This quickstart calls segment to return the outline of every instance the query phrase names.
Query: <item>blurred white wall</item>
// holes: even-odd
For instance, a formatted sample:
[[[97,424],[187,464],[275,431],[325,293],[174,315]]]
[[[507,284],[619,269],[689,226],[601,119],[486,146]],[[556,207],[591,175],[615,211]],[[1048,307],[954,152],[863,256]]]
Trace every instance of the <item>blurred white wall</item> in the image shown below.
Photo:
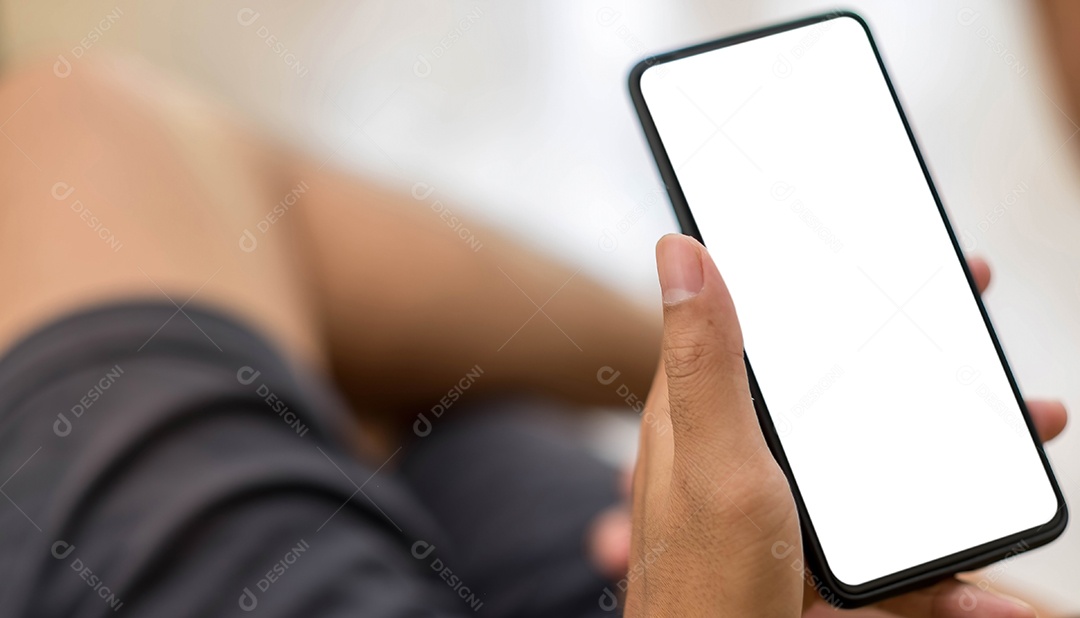
[[[278,0],[192,0],[137,4],[132,0],[3,2],[4,48],[7,56],[78,47],[105,15],[122,13],[93,45],[133,48],[210,88],[256,117],[344,164],[405,187],[427,182],[468,221],[493,223],[647,302],[658,302],[652,256],[655,239],[676,227],[626,94],[626,70],[644,55],[835,7],[815,0],[667,0],[548,0],[541,2],[470,0],[321,0],[295,4]],[[1080,212],[1076,125],[1062,113],[1028,4],[983,0],[849,1],[844,4],[869,20],[943,197],[967,248],[991,259],[996,279],[986,301],[1025,392],[1035,396],[1061,396],[1080,414],[1080,243]],[[994,574],[1003,582],[1037,590],[1065,610],[1080,611],[1080,532],[1075,525],[1060,542],[1013,560]],[[1080,430],[1068,430],[1049,450],[1069,497],[1080,497]],[[1006,211],[999,219],[990,212],[1001,205]]]

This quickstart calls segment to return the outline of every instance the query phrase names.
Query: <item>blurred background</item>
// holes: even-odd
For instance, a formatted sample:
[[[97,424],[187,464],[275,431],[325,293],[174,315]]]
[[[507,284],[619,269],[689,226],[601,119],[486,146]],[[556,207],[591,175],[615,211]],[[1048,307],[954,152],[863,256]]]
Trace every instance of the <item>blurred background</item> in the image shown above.
[[[660,234],[675,230],[675,223],[626,92],[626,71],[641,56],[837,7],[817,0],[665,0],[547,0],[543,2],[468,0],[309,0],[305,2],[242,0],[25,0],[0,2],[0,53],[6,65],[46,55],[73,66],[91,48],[132,51],[237,107],[248,117],[337,164],[450,206],[464,223],[495,225],[645,303],[658,303],[652,247]],[[1025,394],[1063,397],[1075,415],[1080,413],[1080,191],[1080,161],[1067,80],[1061,80],[1040,3],[966,0],[849,1],[844,4],[868,19],[965,250],[987,257],[996,271],[986,302]],[[1008,588],[1029,590],[1061,612],[1080,612],[1080,529],[1074,525],[1059,542],[994,567],[985,577]],[[1047,449],[1068,497],[1080,496],[1080,431],[1073,427]],[[600,450],[616,460],[633,456],[633,424],[609,420],[590,426]]]

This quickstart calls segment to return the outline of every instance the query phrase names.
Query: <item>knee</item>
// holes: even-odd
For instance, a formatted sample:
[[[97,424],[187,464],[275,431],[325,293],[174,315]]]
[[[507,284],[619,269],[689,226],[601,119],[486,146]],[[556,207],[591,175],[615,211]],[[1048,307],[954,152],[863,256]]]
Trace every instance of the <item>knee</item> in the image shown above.
[[[233,129],[223,116],[200,96],[182,87],[135,58],[105,54],[89,54],[77,61],[59,60],[55,57],[39,59],[7,73],[0,80],[0,129],[8,139],[0,139],[0,146],[6,162],[17,162],[53,174],[87,173],[97,164],[113,168],[155,164],[175,166],[175,157],[169,154],[176,146],[176,136],[214,135],[228,143]]]
[[[113,129],[132,111],[132,96],[113,75],[114,69],[102,62],[84,59],[75,67],[57,70],[56,59],[40,59],[5,73],[0,80],[0,127],[7,140],[0,140],[6,162],[21,161],[40,172],[51,173],[63,171],[79,157],[84,161],[96,161],[105,143],[118,137]]]
[[[9,122],[17,125],[26,118],[38,116],[41,110],[69,112],[52,120],[75,119],[88,109],[87,104],[103,97],[122,95],[115,80],[110,78],[113,68],[101,60],[85,59],[76,68],[66,61],[45,58],[36,60],[8,71],[0,79],[0,111]]]
[[[176,81],[138,57],[102,52],[89,54],[75,61],[54,57],[40,58],[0,74],[0,112],[14,124],[38,111],[50,111],[52,122],[83,122],[111,118],[123,118],[132,112],[155,115],[159,120],[168,120],[171,112],[179,108],[212,116],[213,105],[191,89],[180,86]]]

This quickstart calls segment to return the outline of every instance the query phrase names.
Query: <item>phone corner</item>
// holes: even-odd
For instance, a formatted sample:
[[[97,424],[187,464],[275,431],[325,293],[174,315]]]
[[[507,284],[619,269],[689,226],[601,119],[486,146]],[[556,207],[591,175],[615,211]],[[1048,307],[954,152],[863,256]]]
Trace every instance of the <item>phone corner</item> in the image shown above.
[[[639,61],[631,67],[627,75],[627,86],[632,96],[636,99],[641,98],[641,82],[644,75],[647,70],[658,64],[659,60],[658,56],[649,56]]]
[[[1048,543],[1056,539],[1063,534],[1068,527],[1070,517],[1069,508],[1063,494],[1059,491],[1057,492],[1058,506],[1053,516],[1043,527],[1045,531],[1045,539],[1044,543]]]
[[[864,17],[854,9],[846,7],[838,7],[822,15],[824,19],[848,18],[853,20],[863,27],[868,29],[869,25]]]
[[[1055,540],[1063,534],[1068,526],[1070,518],[1069,508],[1063,491],[1044,454],[1043,455],[1050,483],[1055,499],[1053,503],[1054,509],[1045,522],[1034,528],[1027,531],[1024,537],[1024,542],[1030,544],[1028,548],[1035,548],[1049,543]]]
[[[806,576],[807,583],[821,599],[837,610],[851,610],[860,608],[886,597],[888,593],[875,593],[857,592],[840,580],[829,569],[820,570],[820,562],[818,568],[810,567],[811,574]]]

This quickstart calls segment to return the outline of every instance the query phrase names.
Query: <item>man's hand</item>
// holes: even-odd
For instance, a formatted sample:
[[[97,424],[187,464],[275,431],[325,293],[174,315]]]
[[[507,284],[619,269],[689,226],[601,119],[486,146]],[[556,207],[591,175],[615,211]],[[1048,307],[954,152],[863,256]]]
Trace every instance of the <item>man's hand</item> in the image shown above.
[[[625,616],[767,616],[771,617],[798,616],[802,609],[802,574],[774,556],[772,548],[778,543],[801,556],[800,530],[794,503],[787,481],[763,440],[750,396],[744,363],[742,335],[727,287],[703,246],[687,236],[667,235],[657,245],[658,270],[664,301],[664,328],[661,364],[644,412],[633,494],[633,525]]]
[[[760,435],[747,388],[740,331],[726,287],[704,248],[691,239],[673,235],[662,238],[656,250],[665,303],[665,328],[663,360],[643,415],[641,440],[634,480],[632,542],[629,554],[627,615],[796,615],[800,607],[791,604],[801,596],[805,616],[837,615],[807,586],[801,594],[791,592],[803,575],[773,556],[777,542],[789,543],[794,550],[802,550],[789,490]],[[851,616],[1018,617],[1036,615],[1028,606],[956,580],[950,580],[844,615]],[[1067,420],[1064,406],[1054,401],[1028,401],[1027,406],[1041,438],[1048,441],[1062,431]],[[988,286],[991,272],[985,262],[973,258],[969,265],[980,291]],[[605,551],[610,563],[618,564],[621,551],[616,551],[619,535],[608,535]],[[617,515],[608,515],[609,523],[616,523]]]

